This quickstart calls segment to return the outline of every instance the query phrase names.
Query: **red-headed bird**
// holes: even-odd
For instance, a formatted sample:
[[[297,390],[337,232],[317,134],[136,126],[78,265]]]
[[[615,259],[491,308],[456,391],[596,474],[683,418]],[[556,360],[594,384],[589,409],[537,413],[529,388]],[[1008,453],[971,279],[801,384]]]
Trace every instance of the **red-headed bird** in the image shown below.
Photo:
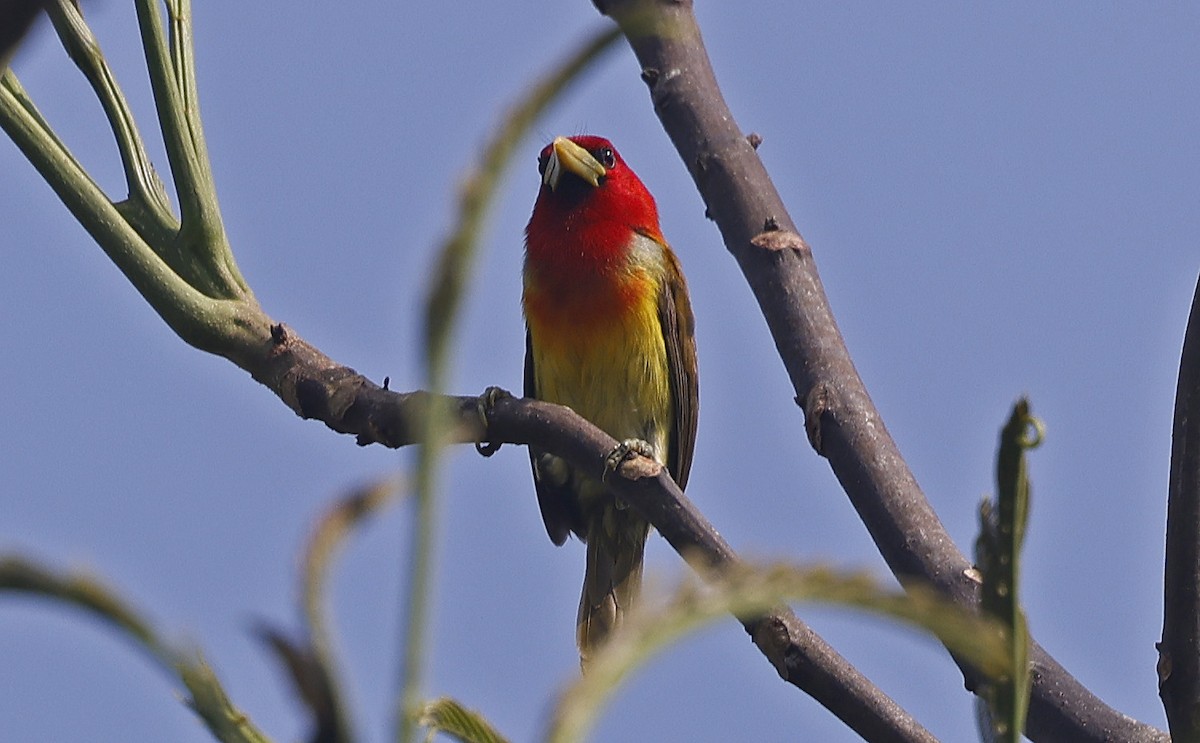
[[[524,395],[568,406],[621,442],[623,450],[637,450],[665,465],[680,488],[686,486],[694,447],[698,407],[698,386],[693,314],[680,264],[662,236],[654,199],[607,139],[594,136],[558,137],[541,151],[537,162],[542,182],[526,232],[523,305],[527,328]],[[602,482],[573,470],[563,460],[531,448],[530,455],[541,514],[551,540],[560,546],[572,531],[587,544],[586,569],[577,620],[577,640],[583,664],[619,624],[640,589],[644,546],[650,526],[609,492]]]

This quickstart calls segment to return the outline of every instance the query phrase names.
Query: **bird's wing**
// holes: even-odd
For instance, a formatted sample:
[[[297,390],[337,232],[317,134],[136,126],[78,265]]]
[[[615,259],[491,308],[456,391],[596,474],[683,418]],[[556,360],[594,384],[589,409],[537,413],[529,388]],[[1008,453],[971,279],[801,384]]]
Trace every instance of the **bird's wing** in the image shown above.
[[[575,518],[573,508],[574,496],[569,477],[567,482],[555,484],[547,473],[543,473],[539,467],[539,458],[545,457],[544,453],[530,446],[529,453],[540,511],[549,537],[555,545],[562,545],[569,535]],[[537,388],[530,333],[527,327],[524,375],[524,396],[528,398],[539,398]]]
[[[681,489],[686,487],[692,461],[697,428],[699,400],[696,349],[694,338],[694,318],[682,272],[677,259],[671,251],[665,249],[664,254],[669,264],[668,273],[678,277],[678,282],[664,282],[659,297],[659,319],[664,337],[674,413],[668,446],[667,465],[672,476]]]

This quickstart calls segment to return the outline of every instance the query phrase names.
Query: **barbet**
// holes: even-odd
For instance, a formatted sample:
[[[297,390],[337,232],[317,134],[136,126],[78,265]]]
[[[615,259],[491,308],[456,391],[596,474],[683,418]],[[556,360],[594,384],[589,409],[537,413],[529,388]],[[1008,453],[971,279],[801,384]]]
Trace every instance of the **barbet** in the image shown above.
[[[526,232],[523,305],[527,328],[524,395],[567,406],[620,441],[623,447],[650,456],[665,466],[681,489],[687,484],[697,427],[698,386],[693,314],[680,264],[662,236],[655,200],[607,139],[593,136],[558,137],[541,151],[538,162],[542,182]],[[572,532],[587,544],[586,569],[577,619],[577,640],[583,664],[619,625],[640,590],[644,548],[650,525],[614,497],[601,481],[576,471],[561,459],[531,448],[530,453],[540,510],[551,541],[560,546]]]

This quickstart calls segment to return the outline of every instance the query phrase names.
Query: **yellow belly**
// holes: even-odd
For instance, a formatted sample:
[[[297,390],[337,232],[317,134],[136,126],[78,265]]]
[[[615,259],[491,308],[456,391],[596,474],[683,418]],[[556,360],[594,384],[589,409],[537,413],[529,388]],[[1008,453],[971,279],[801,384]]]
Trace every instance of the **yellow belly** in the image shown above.
[[[632,292],[640,298],[632,302],[598,302],[577,312],[561,307],[552,312],[540,312],[527,304],[537,398],[568,406],[617,439],[640,438],[651,444],[660,463],[665,461],[672,406],[666,350],[658,314],[656,287],[645,286],[643,291]]]

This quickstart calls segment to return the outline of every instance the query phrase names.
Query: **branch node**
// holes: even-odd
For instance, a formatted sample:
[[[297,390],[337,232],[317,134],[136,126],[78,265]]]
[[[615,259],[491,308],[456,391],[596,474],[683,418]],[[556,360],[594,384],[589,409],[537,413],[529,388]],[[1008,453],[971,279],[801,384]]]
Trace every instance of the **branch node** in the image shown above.
[[[1159,654],[1156,666],[1156,672],[1160,691],[1170,677],[1172,670],[1171,654],[1165,650],[1162,642],[1155,642],[1155,648]]]
[[[776,617],[769,617],[756,622],[751,633],[751,638],[754,643],[768,659],[782,679],[788,680],[788,669],[786,657],[790,643],[788,630],[785,623],[781,621]]]
[[[823,382],[814,385],[804,401],[800,404],[805,413],[805,428],[808,439],[815,452],[819,455],[824,456],[821,423],[822,416],[831,410],[831,404],[834,394],[830,386]]]
[[[774,217],[769,217],[765,222],[763,231],[753,237],[750,241],[753,246],[770,251],[779,252],[789,250],[804,254],[811,254],[811,249],[798,233],[782,228]]]
[[[754,132],[752,132],[746,136],[747,141],[753,149],[757,150],[763,141],[762,136]]]
[[[641,73],[641,79],[646,83],[649,88],[653,89],[657,82],[660,76],[659,70],[654,68],[644,68]]]
[[[289,335],[287,328],[281,323],[271,324],[270,328],[271,340],[277,346],[285,345],[288,341]]]

